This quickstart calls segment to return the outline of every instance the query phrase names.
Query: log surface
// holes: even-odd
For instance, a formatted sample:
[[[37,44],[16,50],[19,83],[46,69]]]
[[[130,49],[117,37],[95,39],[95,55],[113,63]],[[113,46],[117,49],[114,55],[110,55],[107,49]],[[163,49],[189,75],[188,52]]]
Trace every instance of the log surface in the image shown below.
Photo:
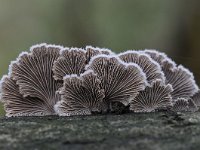
[[[90,150],[88,149],[97,150],[136,150],[179,150],[200,150],[200,112],[195,113],[175,114],[163,112],[161,113],[139,114],[109,115],[93,116],[62,117],[53,116],[43,117],[30,117],[10,118],[0,117],[0,150],[11,150],[15,149],[20,150],[49,150],[53,149],[60,150],[58,149],[77,150]]]

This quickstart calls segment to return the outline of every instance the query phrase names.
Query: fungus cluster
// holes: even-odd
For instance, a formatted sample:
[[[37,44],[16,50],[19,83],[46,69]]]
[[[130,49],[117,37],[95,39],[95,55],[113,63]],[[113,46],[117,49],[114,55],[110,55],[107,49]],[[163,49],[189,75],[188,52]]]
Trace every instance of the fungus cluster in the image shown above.
[[[30,47],[30,52],[22,52],[17,59],[10,64],[8,75],[4,75],[1,80],[1,101],[4,105],[7,117],[22,116],[33,116],[56,115],[62,116],[85,115],[89,115],[94,113],[131,112],[151,112],[165,110],[169,110],[177,112],[184,111],[188,111],[193,112],[197,111],[200,104],[200,90],[196,84],[192,73],[182,65],[178,65],[164,54],[154,50],[141,50],[139,51],[131,50],[117,54],[113,53],[111,50],[92,47],[88,45],[85,49],[77,48],[67,48],[55,45],[41,44]]]

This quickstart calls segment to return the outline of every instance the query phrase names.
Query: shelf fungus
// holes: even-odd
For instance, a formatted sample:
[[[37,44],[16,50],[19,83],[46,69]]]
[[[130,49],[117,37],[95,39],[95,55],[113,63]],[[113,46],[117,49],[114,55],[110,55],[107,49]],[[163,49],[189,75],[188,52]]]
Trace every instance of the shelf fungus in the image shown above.
[[[29,52],[22,52],[16,60],[11,63],[8,75],[3,76],[0,83],[1,101],[4,105],[5,112],[7,117],[28,116],[35,116],[56,115],[63,116],[86,115],[107,113],[152,112],[164,110],[169,110],[177,112],[193,112],[198,111],[200,104],[200,91],[195,81],[193,74],[187,69],[181,65],[178,65],[164,53],[153,50],[130,50],[117,54],[108,49],[89,46],[85,48],[68,48],[56,45],[41,44],[31,47]]]
[[[155,79],[160,79],[164,81],[165,81],[165,77],[161,69],[160,65],[149,56],[143,53],[142,53],[135,51],[127,51],[122,53],[121,53],[118,55],[120,59],[127,63],[135,63],[139,65],[142,69],[145,74],[146,74],[147,80],[150,84],[153,81],[157,80]]]
[[[92,70],[88,70],[79,76],[75,75],[68,75],[64,77],[64,84],[62,88],[60,88],[59,93],[61,96],[61,101],[60,101],[55,105],[55,109],[57,113],[61,116],[84,115],[89,115],[93,113],[91,112],[101,112],[104,108],[103,97],[104,99],[104,91],[100,86],[100,82],[102,82],[98,79],[96,74],[94,74]]]
[[[179,66],[171,70],[166,68],[166,70],[164,72],[166,79],[166,83],[167,83],[171,84],[174,90],[171,94],[173,98],[174,99],[182,97],[184,98],[188,98],[192,96],[198,91],[198,87],[195,82],[193,74],[187,69],[180,65]]]
[[[172,98],[170,94],[173,90],[171,84],[165,85],[162,80],[157,79],[150,85],[145,88],[145,90],[140,92],[137,96],[130,104],[130,110],[136,112],[153,112],[157,110],[167,109],[171,107],[172,105]]]
[[[174,102],[173,107],[171,109],[172,111],[179,112],[193,112],[198,111],[198,107],[197,106],[192,99],[188,98],[190,99],[184,98],[177,98]]]
[[[102,54],[109,55],[113,55],[114,53],[110,50],[105,48],[101,48],[89,46],[86,46],[86,64],[88,64],[92,57],[98,55]]]
[[[17,113],[16,115],[20,114],[25,116],[29,116],[34,114],[55,115],[54,106],[59,99],[59,95],[55,93],[62,85],[58,82],[54,80],[53,75],[52,68],[54,61],[59,57],[59,51],[63,48],[59,46],[42,44],[31,47],[30,52],[22,52],[16,61],[11,62],[9,70],[9,74],[6,80],[2,80],[1,84],[2,88],[2,99],[5,104],[5,107],[10,109],[6,113],[7,116],[14,116],[17,109]],[[17,86],[12,95],[7,93],[12,92],[13,86]],[[28,109],[30,110],[25,110],[25,108]],[[12,96],[12,98],[8,98]],[[20,96],[22,97],[20,100]],[[37,105],[41,105],[40,107]],[[44,110],[42,111],[42,107]],[[21,109],[21,114],[20,112]],[[11,114],[12,111],[12,115]]]
[[[173,92],[171,94],[173,99],[176,99],[181,97],[186,98],[188,98],[194,95],[198,90],[199,89],[196,83],[195,82],[193,74],[187,69],[181,65],[177,66],[177,64],[173,61],[166,55],[157,51],[153,50],[145,50],[144,52],[148,54],[153,59],[159,63],[165,76],[166,80],[166,84],[171,84],[173,88]]]
[[[90,62],[88,66],[86,66],[86,69],[90,69],[94,71],[97,75],[101,82],[100,86],[105,92],[105,96],[104,101],[109,105],[113,102],[119,102],[125,105],[126,106],[136,97],[139,92],[140,91],[144,90],[145,87],[147,83],[146,82],[146,76],[138,65],[133,63],[125,63],[120,60],[117,56],[113,55],[108,56],[106,55],[98,55],[94,57],[93,57]]]
[[[2,92],[1,97],[3,101],[6,114],[7,117],[18,116],[37,116],[52,115],[52,106],[51,106],[47,103],[39,98],[27,96],[28,97],[23,97],[23,96],[19,91],[19,87],[14,80],[7,76],[4,76],[2,79],[1,92]]]
[[[79,75],[84,72],[86,59],[86,54],[85,50],[77,48],[65,48],[60,51],[60,55],[57,60],[55,60],[53,67],[53,71],[55,80],[60,80],[62,81],[64,76],[67,75],[73,74],[77,74]]]

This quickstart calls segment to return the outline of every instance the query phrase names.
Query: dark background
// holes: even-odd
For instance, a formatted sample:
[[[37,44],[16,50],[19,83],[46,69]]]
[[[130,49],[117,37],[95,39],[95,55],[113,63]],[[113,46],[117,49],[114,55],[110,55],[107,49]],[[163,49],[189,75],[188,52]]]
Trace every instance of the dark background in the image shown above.
[[[123,51],[129,49],[156,49],[165,52],[179,64],[182,64],[188,68],[193,72],[198,83],[200,83],[200,8],[199,10],[200,0],[34,0],[30,1],[24,0],[0,0],[0,76],[8,73],[8,68],[10,61],[15,59],[21,51],[27,51],[31,45],[45,42],[51,44],[57,44],[69,47],[84,47],[87,45],[109,48],[116,52]]]

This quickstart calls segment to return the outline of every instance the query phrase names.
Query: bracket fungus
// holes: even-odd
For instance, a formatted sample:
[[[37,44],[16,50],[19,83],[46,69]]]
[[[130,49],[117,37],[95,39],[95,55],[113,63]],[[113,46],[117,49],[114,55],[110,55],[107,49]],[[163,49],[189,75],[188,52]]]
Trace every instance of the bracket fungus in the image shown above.
[[[10,109],[6,111],[6,115],[9,116],[11,111],[15,111],[18,109],[17,113],[25,116],[27,115],[36,114],[38,107],[39,104],[44,109],[41,113],[37,113],[38,114],[46,114],[51,115],[55,114],[54,106],[59,99],[59,95],[55,92],[61,87],[61,83],[55,81],[53,77],[52,68],[54,61],[58,58],[61,47],[59,46],[42,44],[40,45],[36,45],[30,48],[30,52],[22,52],[19,56],[16,61],[12,61],[9,69],[9,73],[8,77],[2,79],[1,83],[2,91],[2,100],[6,103],[5,107]],[[7,93],[12,92],[10,88],[15,87],[13,86],[17,86],[13,94],[9,94]],[[23,107],[30,108],[30,110],[26,110],[22,109]],[[12,96],[13,102],[11,102],[11,98],[8,96]],[[23,97],[20,100],[19,96]],[[15,116],[14,112],[12,116]],[[6,97],[5,99],[5,95],[7,95]],[[16,100],[15,97],[13,97],[16,96]],[[21,109],[21,114],[20,112]]]
[[[164,81],[165,79],[163,72],[162,73],[160,65],[149,56],[143,53],[142,53],[135,51],[127,51],[122,53],[121,53],[118,55],[120,59],[127,63],[135,63],[139,65],[142,69],[145,74],[146,74],[147,80],[150,83],[155,80],[158,79],[160,79]]]
[[[179,98],[175,100],[172,108],[171,109],[172,111],[179,112],[183,112],[188,110],[188,104],[189,104],[187,99],[183,98]]]
[[[140,92],[135,99],[131,102],[130,106],[130,110],[131,110],[135,112],[153,112],[157,110],[166,109],[168,109],[171,105],[172,107],[172,98],[170,94],[173,90],[171,85],[169,84],[165,85],[163,81],[158,79],[157,79],[150,85],[145,88],[145,90]]]
[[[198,90],[199,89],[194,79],[193,73],[181,65],[178,65],[168,57],[167,56],[166,54],[153,50],[145,50],[144,52],[146,53],[159,63],[165,76],[166,80],[166,84],[171,84],[173,88],[173,92],[171,94],[173,99],[182,98],[180,97],[188,98],[194,95]]]
[[[175,99],[181,97],[188,98],[192,96],[198,91],[198,87],[195,82],[193,74],[187,69],[185,68],[181,65],[179,65],[179,66],[171,70],[167,69],[164,71],[166,78],[166,83],[167,83],[171,84],[174,90],[171,94],[174,100]]]
[[[55,60],[53,67],[53,71],[55,80],[60,80],[62,81],[64,76],[67,75],[73,74],[77,74],[79,75],[84,72],[86,59],[85,52],[83,49],[75,48],[70,48],[72,49],[67,48],[60,50],[60,55],[57,60]]]
[[[1,101],[4,105],[7,117],[26,116],[32,116],[55,115],[63,116],[84,115],[89,115],[95,113],[130,112],[149,112],[160,111],[163,109],[171,110],[176,112],[183,111],[188,111],[193,112],[197,111],[200,104],[199,88],[195,82],[193,74],[187,69],[181,65],[178,65],[165,54],[154,50],[138,50],[140,51],[131,50],[118,54],[114,53],[109,49],[86,46],[86,48],[67,48],[60,46],[44,44],[39,44],[30,48],[30,52],[22,52],[19,56],[16,61],[11,62],[8,75],[3,76],[1,80]]]
[[[139,92],[140,91],[144,90],[144,89],[146,85],[146,76],[141,69],[137,64],[129,63],[125,63],[120,60],[117,56],[113,55],[108,56],[101,54],[103,55],[98,55],[92,58],[86,69],[90,69],[94,71],[94,73],[96,73],[98,77],[101,81],[101,88],[104,89],[105,93],[105,97],[104,99],[109,106],[111,102],[120,102],[126,106],[136,97]]]
[[[63,87],[59,89],[59,93],[61,96],[61,101],[60,101],[55,105],[55,109],[57,113],[61,116],[83,115],[89,115],[93,112],[100,112],[103,110],[103,106],[104,90],[100,88],[100,82],[102,82],[98,79],[96,74],[94,74],[92,70],[88,70],[79,76],[75,75],[68,75],[63,78],[64,82]]]
[[[198,110],[198,107],[197,106],[191,98],[187,99],[188,98],[177,98],[174,102],[173,107],[171,109],[172,111],[179,112],[194,112]]]
[[[94,47],[90,46],[86,46],[86,57],[87,61],[86,59],[86,64],[88,64],[92,57],[98,55],[102,54],[109,55],[113,55],[114,54],[111,50],[103,48]]]
[[[2,93],[1,97],[3,101],[7,117],[16,116],[38,116],[51,115],[52,113],[52,109],[50,105],[44,101],[38,98],[34,97],[26,96],[28,97],[23,97],[23,95],[19,93],[19,87],[14,80],[7,76],[4,76],[2,79],[2,85],[1,89]]]

